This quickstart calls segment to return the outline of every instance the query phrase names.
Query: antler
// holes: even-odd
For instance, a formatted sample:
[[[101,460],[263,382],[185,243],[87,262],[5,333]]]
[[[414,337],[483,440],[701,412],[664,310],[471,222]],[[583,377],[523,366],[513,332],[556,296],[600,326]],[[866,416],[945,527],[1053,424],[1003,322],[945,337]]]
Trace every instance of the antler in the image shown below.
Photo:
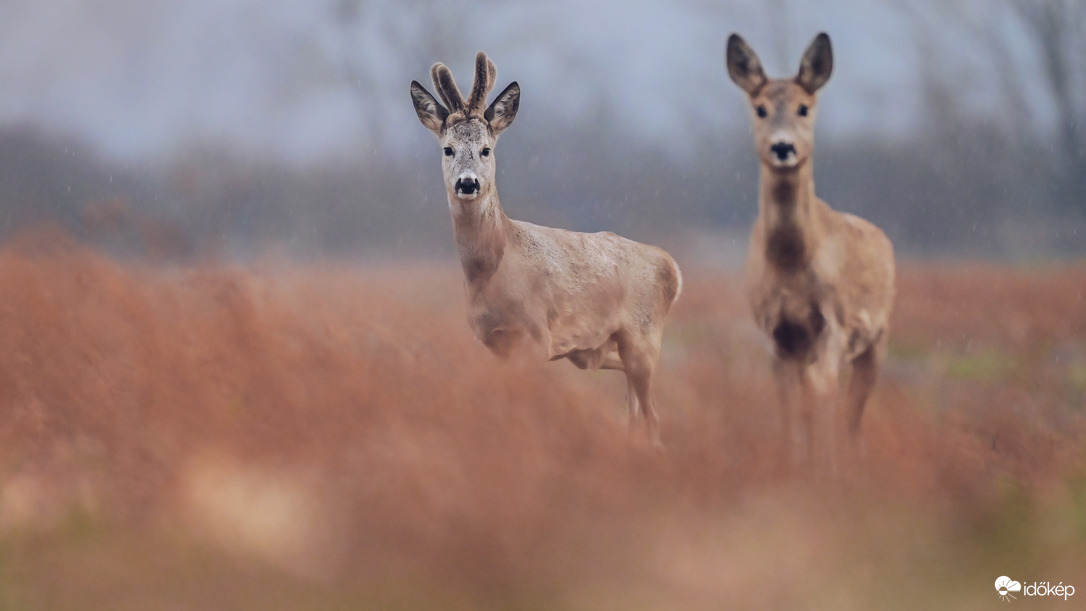
[[[496,67],[483,51],[479,51],[476,56],[475,75],[466,110],[467,114],[483,114],[487,96],[494,86],[497,73]]]
[[[451,71],[442,63],[438,62],[433,65],[431,69],[431,76],[436,90],[451,112],[459,111],[465,109],[465,101],[453,78]]]
[[[466,116],[483,116],[487,96],[495,84],[497,74],[496,65],[481,51],[476,55],[475,75],[473,85],[467,102],[463,97],[453,78],[451,71],[442,63],[435,63],[430,71],[437,92],[451,112],[461,112]]]

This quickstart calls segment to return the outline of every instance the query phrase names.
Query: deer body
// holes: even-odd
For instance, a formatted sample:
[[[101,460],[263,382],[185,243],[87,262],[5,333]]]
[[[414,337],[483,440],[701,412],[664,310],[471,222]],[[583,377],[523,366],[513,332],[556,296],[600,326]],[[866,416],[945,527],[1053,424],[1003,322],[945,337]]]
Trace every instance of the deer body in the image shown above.
[[[802,362],[817,360],[820,338],[829,325],[845,335],[843,358],[850,361],[864,350],[880,341],[887,327],[893,290],[893,256],[891,243],[877,227],[854,215],[837,212],[810,192],[790,198],[780,198],[781,191],[793,191],[794,185],[782,186],[781,182],[791,182],[793,177],[780,177],[767,172],[762,178],[760,211],[752,231],[747,258],[748,297],[760,327],[772,338],[777,356]]]
[[[859,431],[864,406],[873,387],[885,348],[894,290],[894,257],[891,242],[876,226],[854,215],[838,212],[815,195],[812,164],[815,93],[828,80],[833,64],[828,35],[820,34],[805,53],[798,76],[793,79],[767,79],[755,54],[738,35],[731,35],[725,60],[731,77],[750,96],[754,123],[755,146],[760,159],[759,213],[752,230],[747,259],[748,296],[757,324],[772,339],[774,368],[784,420],[782,449],[790,454],[797,406],[804,425],[809,458],[832,465],[840,363],[851,363],[852,373],[846,401],[848,431],[855,437]]]
[[[512,121],[519,106],[519,86],[514,82],[506,88],[484,112],[482,106],[497,74],[493,65],[482,52],[476,57],[476,78],[469,101],[463,100],[446,66],[436,63],[431,72],[436,88],[448,107],[440,105],[417,81],[411,84],[412,99],[421,122],[438,136],[444,152],[443,169],[458,251],[464,273],[469,325],[488,350],[503,358],[527,353],[541,360],[568,359],[580,368],[620,369],[626,373],[631,424],[643,418],[653,441],[658,441],[657,418],[651,391],[651,381],[662,338],[663,319],[681,290],[681,274],[673,259],[661,249],[622,238],[610,232],[580,233],[508,219],[501,207],[494,178],[495,161],[492,149],[498,136]]]

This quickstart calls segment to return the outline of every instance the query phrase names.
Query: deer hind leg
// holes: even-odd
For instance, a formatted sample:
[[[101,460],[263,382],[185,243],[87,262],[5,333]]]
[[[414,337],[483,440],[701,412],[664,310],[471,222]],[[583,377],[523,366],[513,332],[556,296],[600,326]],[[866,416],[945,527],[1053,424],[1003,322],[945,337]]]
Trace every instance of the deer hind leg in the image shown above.
[[[659,421],[652,392],[652,381],[658,350],[659,342],[652,342],[650,338],[632,336],[628,333],[621,333],[618,338],[618,353],[627,377],[627,403],[631,418],[630,425],[633,430],[635,423],[645,422],[647,437],[654,446],[660,446]]]
[[[852,371],[847,395],[846,410],[847,425],[850,438],[855,442],[858,438],[865,404],[876,382],[879,368],[885,353],[885,339],[881,338],[852,360]]]
[[[636,391],[634,386],[632,376],[626,375],[626,394],[628,413],[628,425],[632,431],[637,425],[639,421],[639,404]]]

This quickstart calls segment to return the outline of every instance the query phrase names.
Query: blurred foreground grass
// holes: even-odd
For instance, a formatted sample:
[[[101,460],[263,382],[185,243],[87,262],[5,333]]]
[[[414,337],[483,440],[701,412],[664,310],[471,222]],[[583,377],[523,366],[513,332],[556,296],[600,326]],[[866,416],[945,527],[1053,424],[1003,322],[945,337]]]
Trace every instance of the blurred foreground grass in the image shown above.
[[[9,245],[0,258],[0,609],[452,609],[989,608],[997,604],[995,577],[1072,584],[1086,597],[1086,298],[1086,264],[1024,270],[988,265],[905,265],[900,277],[890,357],[866,416],[862,456],[830,482],[784,472],[771,459],[777,419],[763,341],[749,321],[737,275],[687,268],[684,294],[669,320],[658,389],[666,451],[658,455],[626,437],[621,374],[579,371],[564,362],[532,367],[497,364],[466,329],[458,268],[407,263],[381,267],[266,261],[244,266],[151,267],[115,261],[59,239],[44,247],[40,240]],[[1036,609],[1065,604],[1054,599],[1017,601]]]

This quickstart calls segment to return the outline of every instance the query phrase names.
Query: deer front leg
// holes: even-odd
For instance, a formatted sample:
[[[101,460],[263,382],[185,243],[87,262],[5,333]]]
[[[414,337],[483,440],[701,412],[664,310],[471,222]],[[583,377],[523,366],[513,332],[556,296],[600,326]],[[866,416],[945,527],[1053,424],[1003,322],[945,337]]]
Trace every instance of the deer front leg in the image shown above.
[[[477,336],[490,351],[504,361],[535,362],[546,360],[548,356],[549,333],[523,314],[516,317],[501,316],[488,309],[470,319],[469,323]]]
[[[796,443],[797,386],[799,381],[797,364],[793,361],[774,356],[772,369],[781,416],[781,425],[777,451],[779,465],[786,469],[793,469],[799,462],[799,458]]]
[[[837,437],[837,410],[839,399],[839,368],[844,345],[841,334],[835,329],[831,329],[822,348],[814,362],[804,368],[801,377],[801,382],[806,420],[809,458],[816,471],[832,477],[836,472]]]
[[[524,334],[522,331],[513,329],[499,328],[495,328],[487,331],[481,338],[485,346],[494,354],[503,360],[509,360]]]
[[[831,475],[835,472],[836,464],[835,450],[836,446],[836,406],[838,398],[836,373],[822,363],[815,363],[805,368],[801,380],[804,422],[807,444],[808,460],[814,472]]]

